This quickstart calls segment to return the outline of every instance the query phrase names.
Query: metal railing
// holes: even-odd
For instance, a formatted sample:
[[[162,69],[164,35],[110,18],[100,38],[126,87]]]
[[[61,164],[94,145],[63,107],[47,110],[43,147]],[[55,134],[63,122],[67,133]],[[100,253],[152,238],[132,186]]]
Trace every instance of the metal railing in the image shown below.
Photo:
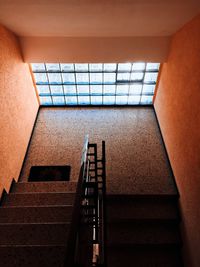
[[[85,138],[82,154],[81,165],[74,206],[70,231],[69,234],[65,267],[79,266],[82,267],[106,267],[106,245],[105,247],[106,239],[106,207],[105,203],[106,189],[106,164],[105,141],[102,141],[102,155],[100,159],[98,158],[97,149],[97,144],[91,144],[88,140],[88,135]]]

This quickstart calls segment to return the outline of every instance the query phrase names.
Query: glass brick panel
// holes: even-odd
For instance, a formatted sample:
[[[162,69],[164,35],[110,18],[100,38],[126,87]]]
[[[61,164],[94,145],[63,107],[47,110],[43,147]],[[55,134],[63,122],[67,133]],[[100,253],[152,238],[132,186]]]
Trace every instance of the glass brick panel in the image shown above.
[[[142,95],[141,100],[141,104],[151,104],[152,102],[153,96],[150,96]]]
[[[117,82],[126,82],[124,81],[129,82],[130,78],[130,73],[118,73],[117,76]]]
[[[102,72],[103,70],[103,64],[89,64],[89,71],[94,72]]]
[[[64,96],[52,96],[54,106],[55,105],[65,105],[65,100]]]
[[[63,83],[68,84],[75,84],[75,77],[74,73],[64,73],[62,74],[63,82]]]
[[[118,66],[118,71],[126,71],[130,72],[131,70],[132,64],[130,63],[119,63]]]
[[[41,71],[45,72],[46,71],[45,66],[45,64],[43,63],[33,63],[35,64],[31,64],[32,68],[33,73],[34,72],[36,72],[39,71],[37,72]]]
[[[90,88],[91,95],[98,94],[102,95],[103,91],[102,93],[103,88],[102,85],[91,85]]]
[[[147,83],[156,83],[157,78],[158,74],[157,72],[147,72],[145,73],[144,82]]]
[[[80,95],[89,95],[89,86],[87,85],[77,85],[77,94]]]
[[[131,81],[142,81],[143,77],[144,77],[144,73],[142,72],[132,72],[131,75]]]
[[[61,71],[64,72],[73,72],[74,70],[74,64],[61,64]]]
[[[135,62],[133,63],[89,63],[78,64],[68,63],[36,63],[32,64],[32,68],[34,75],[39,96],[40,96],[41,105],[140,105],[142,104],[151,105],[160,64],[156,63]]]
[[[115,103],[115,96],[103,96],[103,104],[106,105],[114,105]]]
[[[158,71],[160,66],[160,64],[158,63],[147,63],[146,70],[149,71],[154,71],[154,70]]]
[[[40,96],[40,104],[43,105],[52,105],[52,100],[50,96]]]
[[[114,73],[104,73],[103,76],[103,82],[107,84],[112,84],[116,82],[116,74]]]
[[[78,96],[78,104],[81,105],[90,105],[91,104],[90,101],[90,97],[88,96]]]
[[[130,85],[117,85],[117,89],[116,94],[118,95],[119,94],[123,95],[128,94],[129,86]]]
[[[79,84],[89,84],[89,74],[87,73],[76,73],[76,83]]]
[[[117,64],[115,63],[105,63],[104,66],[104,68],[103,68],[105,72],[115,72],[117,67]]]
[[[116,96],[116,104],[119,105],[127,105],[128,101],[128,96]]]
[[[61,84],[62,83],[61,74],[57,73],[48,73],[49,83],[52,84]]]
[[[39,95],[46,94],[50,94],[49,87],[49,85],[38,85],[37,87]]]
[[[103,80],[101,79],[103,78],[102,73],[90,73],[90,83],[93,84],[102,84]]]
[[[34,74],[35,78],[36,84],[48,84],[47,74],[45,73],[36,73]]]
[[[80,72],[78,71],[84,72],[88,72],[88,64],[75,64],[75,71]]]
[[[142,84],[132,84],[131,83],[130,88],[129,94],[132,95],[140,95],[142,92]]]
[[[144,84],[143,87],[143,94],[145,95],[149,95],[147,94],[153,95],[154,94],[155,86],[156,85],[150,85]]]
[[[50,88],[51,94],[54,95],[63,95],[63,89],[62,85],[51,85]]]
[[[77,96],[65,96],[65,101],[67,105],[77,105]]]
[[[130,95],[128,98],[128,104],[131,105],[139,105],[140,103],[140,99],[141,97],[136,95],[132,96],[134,95]]]
[[[68,94],[66,95],[71,94],[76,94],[76,86],[74,85],[65,85],[63,86],[64,88],[64,94]]]
[[[46,66],[47,71],[50,72],[60,72],[60,65],[58,63],[54,64],[50,63],[47,63]]]
[[[104,95],[109,95],[107,94],[111,95],[110,94],[114,95],[116,90],[116,86],[114,85],[104,85]]]
[[[139,63],[133,63],[132,67],[132,71],[144,71],[145,69],[145,63],[141,63],[137,62]]]
[[[102,105],[102,96],[91,96],[91,104],[94,105]]]

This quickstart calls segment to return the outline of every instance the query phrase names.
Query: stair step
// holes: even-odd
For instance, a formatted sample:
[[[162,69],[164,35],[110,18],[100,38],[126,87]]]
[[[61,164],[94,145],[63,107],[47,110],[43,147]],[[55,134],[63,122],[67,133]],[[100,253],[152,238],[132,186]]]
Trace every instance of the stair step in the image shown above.
[[[0,245],[65,245],[67,242],[68,233],[69,229],[69,223],[53,223],[37,224],[30,223],[26,224],[0,224]]]
[[[63,267],[64,259],[66,251],[66,247],[64,246],[0,246],[0,252],[1,264],[2,266],[11,267],[56,267]]]
[[[38,192],[76,192],[77,182],[62,181],[59,181],[55,182],[19,182],[14,184],[12,188],[12,192],[19,193]]]
[[[75,193],[10,193],[4,199],[2,203],[2,206],[34,206],[61,205],[72,205],[74,202]]]
[[[126,223],[112,223],[108,224],[108,228],[107,232],[108,238],[108,244],[118,246],[124,245],[128,245],[157,244],[180,244],[181,242],[178,226],[180,225],[176,223],[156,221],[151,221],[137,221],[129,223],[125,222]]]
[[[159,266],[164,267],[183,267],[181,257],[181,253],[179,248],[171,246],[162,246],[152,246],[130,247],[108,247],[107,252],[108,267],[120,267],[124,266],[129,267],[155,267]]]
[[[0,207],[0,223],[37,223],[58,222],[67,222],[71,221],[72,211],[73,207],[71,205],[65,206],[40,206],[36,207],[32,206],[28,207]]]
[[[107,200],[107,207],[108,221],[114,221],[124,219],[130,220],[133,219],[175,219],[179,220],[179,214],[177,206],[177,198],[171,197],[149,196],[137,197],[139,196],[125,196],[115,195],[117,196],[108,195]]]

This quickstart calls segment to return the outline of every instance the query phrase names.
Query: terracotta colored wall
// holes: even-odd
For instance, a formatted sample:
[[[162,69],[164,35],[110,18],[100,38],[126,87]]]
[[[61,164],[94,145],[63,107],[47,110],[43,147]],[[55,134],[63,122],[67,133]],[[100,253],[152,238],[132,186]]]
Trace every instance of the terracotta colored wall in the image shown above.
[[[200,219],[200,14],[178,32],[175,35],[172,42],[168,60],[163,66],[158,87],[157,93],[154,104],[168,152],[169,156],[180,193],[180,203],[182,211],[182,218],[183,220],[182,227],[184,235],[184,254],[186,257],[186,267],[198,267],[200,263],[200,229],[199,225]]]
[[[68,165],[72,166],[71,175],[71,180],[77,180],[80,168],[80,162],[83,142],[85,134],[89,133],[90,138],[90,142],[94,142],[100,145],[102,140],[106,140],[107,162],[107,170],[108,192],[122,193],[126,194],[130,193],[174,193],[174,185],[166,158],[160,134],[154,114],[153,108],[132,107],[122,108],[118,107],[114,108],[105,107],[99,108],[89,108],[70,107],[66,108],[41,108],[40,111],[24,167],[22,172],[21,181],[27,181],[30,169],[32,165]]]
[[[38,108],[38,103],[28,65],[24,63],[22,58],[18,40],[14,35],[2,26],[0,26],[0,184],[7,190],[9,189],[12,178],[18,179],[20,171],[27,147],[36,115]]]

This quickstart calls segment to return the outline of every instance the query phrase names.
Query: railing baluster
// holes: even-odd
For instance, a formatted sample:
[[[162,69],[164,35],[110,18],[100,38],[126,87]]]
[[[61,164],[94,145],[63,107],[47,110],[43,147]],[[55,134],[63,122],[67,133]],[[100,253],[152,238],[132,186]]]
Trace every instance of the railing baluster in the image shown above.
[[[106,232],[106,226],[105,222],[106,216],[105,205],[106,183],[105,154],[105,141],[102,142],[102,158],[98,160],[97,153],[97,144],[90,144],[88,141],[88,134],[85,138],[82,155],[80,173],[77,188],[72,219],[67,248],[67,255],[65,263],[65,267],[72,267],[76,266],[87,267],[106,267],[106,254],[105,250]],[[100,175],[97,170],[102,170]],[[98,166],[99,162],[101,166]]]

